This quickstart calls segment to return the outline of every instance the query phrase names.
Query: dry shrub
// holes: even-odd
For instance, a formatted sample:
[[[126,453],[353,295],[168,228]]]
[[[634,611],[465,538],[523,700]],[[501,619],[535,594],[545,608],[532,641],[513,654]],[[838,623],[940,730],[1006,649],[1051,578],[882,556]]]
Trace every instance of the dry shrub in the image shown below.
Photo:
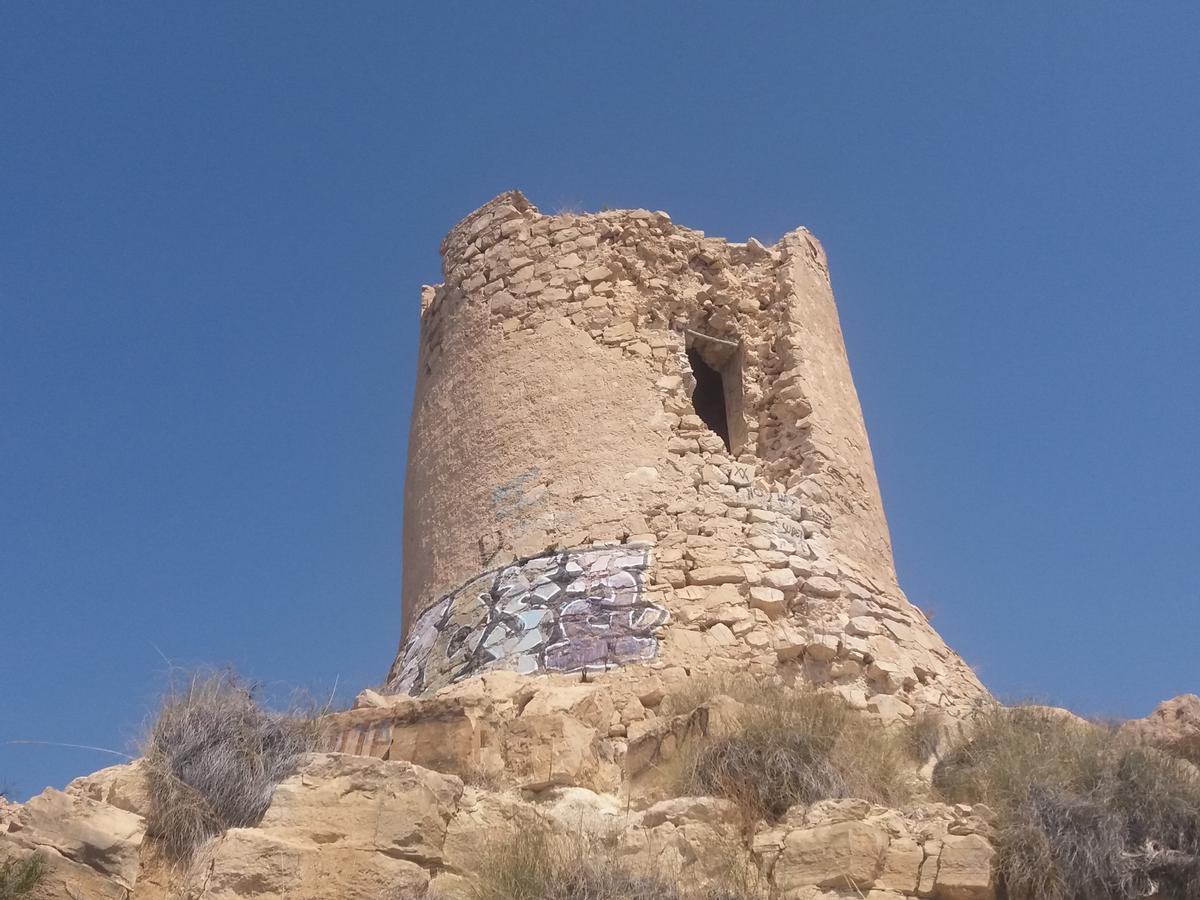
[[[709,675],[690,679],[665,697],[663,703],[663,712],[676,716],[690,715],[700,708],[710,704],[717,696],[725,696],[741,702],[753,702],[763,689],[760,682],[748,676],[727,673]]]
[[[1107,728],[1072,721],[1042,710],[994,708],[981,715],[971,738],[940,762],[934,772],[934,785],[949,802],[985,802],[998,813],[997,847],[999,872],[1010,900],[1124,900],[1152,895],[1179,900],[1200,900],[1200,778],[1187,764],[1158,751],[1129,744]]]
[[[615,855],[610,841],[598,834],[554,834],[546,824],[536,824],[522,829],[485,852],[478,874],[467,883],[466,894],[467,900],[752,900],[758,895],[745,886],[708,885],[692,888],[685,886],[681,878],[659,873],[640,873]]]
[[[38,853],[22,858],[9,858],[0,863],[0,900],[11,900],[27,895],[41,880],[45,871],[45,861]]]
[[[378,900],[453,900],[428,885],[422,888],[401,887],[386,891],[378,896]]]
[[[949,801],[1003,805],[1023,800],[1032,784],[1040,783],[1049,785],[1094,783],[1100,778],[1102,749],[1111,743],[1111,735],[1100,728],[1074,721],[1040,708],[1015,707],[1011,709],[995,706],[982,710],[975,720],[970,738],[947,754],[934,770],[934,785]]]
[[[1193,734],[1177,739],[1162,749],[1175,756],[1189,762],[1195,766],[1200,767],[1200,734]]]
[[[924,763],[932,758],[938,750],[946,724],[946,716],[941,710],[930,709],[918,713],[903,726],[903,742],[908,752],[917,762]]]
[[[793,804],[836,798],[859,798],[894,806],[909,799],[905,754],[898,737],[853,710],[839,695],[769,685],[748,696],[733,728],[726,733],[698,741],[688,752],[677,789],[680,794],[712,794],[736,801],[749,822],[780,818]]]
[[[182,860],[207,839],[229,828],[257,825],[269,805],[275,786],[294,771],[302,756],[315,746],[318,734],[314,715],[282,714],[265,710],[254,698],[252,688],[232,673],[195,675],[181,687],[173,688],[165,697],[146,744],[145,755],[150,804],[146,829],[168,855]]]

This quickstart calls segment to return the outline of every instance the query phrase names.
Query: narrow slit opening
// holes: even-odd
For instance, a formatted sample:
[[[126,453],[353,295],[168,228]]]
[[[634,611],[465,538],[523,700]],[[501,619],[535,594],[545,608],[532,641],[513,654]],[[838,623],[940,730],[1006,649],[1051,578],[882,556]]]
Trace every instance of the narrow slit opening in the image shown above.
[[[721,372],[708,365],[694,347],[687,347],[687,355],[696,385],[692,395],[692,403],[696,413],[707,427],[722,438],[728,452],[731,448],[730,432],[726,404],[726,390]]]

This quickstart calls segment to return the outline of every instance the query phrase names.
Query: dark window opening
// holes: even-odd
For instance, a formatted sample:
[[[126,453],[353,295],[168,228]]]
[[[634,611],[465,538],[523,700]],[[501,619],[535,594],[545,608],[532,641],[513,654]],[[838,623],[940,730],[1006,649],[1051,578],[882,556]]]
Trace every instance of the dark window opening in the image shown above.
[[[694,347],[689,347],[686,352],[696,383],[692,396],[692,402],[697,414],[707,427],[722,438],[728,452],[731,448],[730,433],[725,399],[726,391],[721,373],[707,364]]]

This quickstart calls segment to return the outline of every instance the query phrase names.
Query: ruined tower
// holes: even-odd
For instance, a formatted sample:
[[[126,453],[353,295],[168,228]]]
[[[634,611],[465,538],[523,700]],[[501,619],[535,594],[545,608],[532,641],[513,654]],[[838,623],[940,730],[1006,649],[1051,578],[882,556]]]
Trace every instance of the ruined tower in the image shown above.
[[[493,199],[456,225],[442,243],[445,283],[423,289],[418,377],[409,450],[404,529],[404,640],[387,682],[389,691],[422,696],[495,670],[631,679],[644,669],[688,674],[725,670],[833,686],[858,706],[885,695],[910,707],[959,704],[984,693],[977,680],[900,591],[873,461],[839,326],[824,251],[805,228],[791,232],[774,245],[732,243],[674,224],[665,213],[640,210],[543,216],[517,191]]]

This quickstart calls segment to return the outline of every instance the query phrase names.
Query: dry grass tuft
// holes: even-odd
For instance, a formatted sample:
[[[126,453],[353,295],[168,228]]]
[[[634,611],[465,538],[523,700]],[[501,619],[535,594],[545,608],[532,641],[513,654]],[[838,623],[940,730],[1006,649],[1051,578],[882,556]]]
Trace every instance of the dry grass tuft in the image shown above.
[[[775,687],[765,688],[759,681],[744,675],[717,674],[691,679],[663,699],[663,711],[668,714],[678,716],[691,714],[700,708],[707,705],[718,696],[726,696],[743,703],[755,702],[763,690],[779,691],[785,689]]]
[[[315,716],[269,712],[254,699],[253,689],[231,672],[194,676],[181,687],[172,689],[164,699],[146,744],[145,755],[150,804],[147,830],[170,858],[185,859],[204,841],[230,827],[254,826],[263,818],[276,784],[293,772],[303,755],[314,748],[318,735]]]
[[[954,749],[936,766],[933,782],[941,794],[952,802],[984,803],[995,806],[1009,805],[1024,798],[1033,783],[1060,784],[1094,782],[1100,774],[1102,750],[1111,743],[1112,735],[1101,728],[1068,720],[1041,708],[995,706],[980,712],[969,739]]]
[[[1200,768],[1200,735],[1194,734],[1177,739],[1163,750]]]
[[[22,858],[9,858],[0,863],[0,900],[12,900],[27,895],[41,880],[45,871],[45,861],[41,855],[35,854]]]
[[[1125,900],[1152,895],[1184,900],[1200,900],[1200,777],[1184,763],[1164,753],[1124,742],[1109,728],[1079,723],[1040,710],[995,708],[982,714],[970,739],[945,757],[935,769],[934,785],[949,802],[984,802],[998,811],[998,869],[1010,900]]]
[[[887,805],[898,805],[911,797],[907,781],[908,759],[899,738],[856,712],[838,695],[780,687],[760,687],[752,694],[742,693],[744,706],[730,732],[699,741],[688,753],[676,789],[679,794],[713,794],[735,801],[748,821],[780,818],[793,804],[836,798],[860,798]]]
[[[903,727],[903,742],[910,756],[921,764],[933,758],[940,746],[946,723],[946,716],[942,711],[932,709],[919,712]]]
[[[510,838],[486,851],[479,873],[467,884],[467,900],[755,900],[759,895],[742,885],[711,885],[687,888],[679,877],[637,872],[616,856],[610,843],[601,836],[580,833],[569,835],[553,834],[545,824],[522,829]]]

